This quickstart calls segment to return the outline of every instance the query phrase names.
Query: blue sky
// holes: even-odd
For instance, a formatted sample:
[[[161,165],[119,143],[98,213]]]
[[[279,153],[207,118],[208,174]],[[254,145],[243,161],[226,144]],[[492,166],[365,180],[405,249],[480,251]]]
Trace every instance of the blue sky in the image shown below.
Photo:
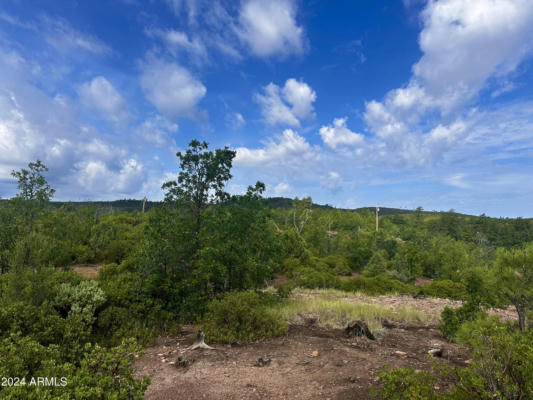
[[[51,168],[47,176],[59,200],[84,200],[134,198],[162,199],[161,184],[177,175],[177,152],[195,138],[208,141],[212,148],[228,145],[237,151],[229,192],[239,193],[259,179],[267,184],[267,196],[311,196],[315,202],[350,208],[372,205],[447,210],[495,216],[532,216],[533,184],[533,3],[529,0],[407,0],[399,1],[193,0],[105,0],[97,2],[58,1],[32,2],[5,0],[0,4],[0,197],[12,197],[17,188],[9,173],[38,158]]]

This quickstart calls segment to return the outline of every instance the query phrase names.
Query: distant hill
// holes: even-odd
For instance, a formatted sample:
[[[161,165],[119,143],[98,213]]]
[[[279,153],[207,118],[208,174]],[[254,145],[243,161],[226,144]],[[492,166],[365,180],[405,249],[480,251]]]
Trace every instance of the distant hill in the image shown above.
[[[51,202],[52,206],[58,208],[64,205],[70,206],[75,208],[80,207],[86,207],[100,209],[106,213],[111,213],[125,211],[130,212],[142,211],[142,200],[132,199],[120,199],[122,200],[104,201],[73,201],[69,202],[55,201]],[[272,197],[265,199],[267,205],[272,208],[277,209],[291,209],[293,199],[282,197]],[[409,214],[416,212],[416,210],[394,208],[384,207],[380,206],[379,214],[382,216],[392,215]],[[357,211],[359,212],[367,210],[374,214],[376,207],[363,207],[352,209],[337,208],[328,204],[324,205],[313,203],[312,207],[318,209],[324,209],[328,210],[336,209],[348,211]],[[145,211],[147,211],[154,207],[160,207],[163,202],[157,201],[146,201]],[[423,214],[439,214],[446,213],[449,211],[425,211],[424,209]],[[456,215],[469,216],[471,215],[458,213]],[[0,198],[0,203],[6,200]]]

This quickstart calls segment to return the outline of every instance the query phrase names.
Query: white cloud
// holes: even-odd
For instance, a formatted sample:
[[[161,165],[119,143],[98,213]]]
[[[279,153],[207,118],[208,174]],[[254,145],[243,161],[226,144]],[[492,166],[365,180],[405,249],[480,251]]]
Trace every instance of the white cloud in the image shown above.
[[[422,13],[423,29],[420,34],[419,41],[423,55],[413,67],[413,73],[407,86],[390,91],[382,102],[373,101],[367,102],[364,117],[370,129],[386,146],[392,158],[404,160],[407,164],[416,165],[435,162],[468,134],[463,118],[465,113],[465,107],[473,102],[479,93],[491,84],[491,78],[502,79],[517,68],[519,64],[533,49],[533,43],[530,39],[533,34],[533,2],[525,0],[480,0],[467,2],[462,0],[430,0]]]
[[[285,182],[281,182],[272,188],[272,196],[275,197],[282,197],[290,195],[293,191],[293,189],[290,184],[289,184]]]
[[[241,40],[248,45],[253,54],[259,57],[269,57],[275,55],[285,56],[291,54],[301,54],[305,51],[306,45],[306,41],[303,28],[297,25],[296,18],[296,4],[290,0],[247,0],[242,3],[239,15],[239,24],[237,29],[237,33]]]
[[[320,158],[318,151],[314,148],[302,137],[290,129],[286,129],[281,135],[277,137],[278,141],[269,140],[265,144],[264,148],[256,149],[250,149],[242,147],[236,149],[237,153],[235,160],[235,166],[242,166],[285,167],[295,169],[300,169],[305,165],[314,162]]]
[[[255,100],[261,105],[261,112],[267,123],[271,125],[286,125],[295,127],[300,126],[300,121],[313,119],[315,116],[313,104],[316,100],[316,93],[307,83],[291,78],[287,80],[282,88],[271,82],[263,88],[265,94],[255,94]]]
[[[244,118],[241,113],[237,112],[234,112],[226,114],[226,124],[233,129],[239,129],[246,125],[246,122]]]
[[[464,181],[465,177],[465,174],[461,173],[460,173],[453,175],[445,179],[445,183],[451,186],[454,186],[460,188],[467,188],[470,186]]]
[[[197,104],[205,95],[207,91],[204,85],[198,80],[186,69],[175,63],[165,61],[152,58],[149,61],[142,65],[141,86],[144,91],[146,96],[164,116],[172,120],[182,117],[187,117],[193,119],[197,119],[201,116],[201,112],[197,108]]]
[[[90,110],[97,113],[111,122],[118,123],[126,119],[128,115],[123,98],[108,80],[102,76],[94,77],[90,82],[83,83],[78,90],[78,91],[82,104]]]
[[[184,52],[190,57],[192,57],[196,63],[202,63],[206,61],[208,57],[207,49],[202,39],[196,36],[190,38],[186,33],[172,29],[163,30],[161,29],[152,29],[146,31],[148,36],[155,37],[162,39],[169,51],[173,56],[177,56]]]
[[[44,29],[43,36],[45,40],[57,50],[62,53],[69,53],[80,50],[95,54],[101,54],[110,53],[111,49],[105,43],[89,34],[85,34],[75,29],[66,21],[62,19],[44,16],[42,17],[43,31]]]
[[[136,132],[145,142],[159,148],[168,148],[173,152],[175,152],[177,146],[175,141],[171,135],[178,132],[178,124],[174,123],[159,115],[149,117],[143,121],[141,125],[137,127]]]
[[[51,97],[34,83],[30,71],[33,66],[21,57],[11,57],[0,48],[0,85],[4,90],[0,91],[0,191],[4,197],[15,194],[15,186],[9,172],[25,167],[28,162],[40,159],[50,168],[46,178],[57,191],[57,198],[62,199],[99,198],[115,198],[121,196],[130,196],[139,190],[145,178],[146,170],[141,160],[131,151],[129,142],[118,146],[113,144],[114,137],[105,135],[79,121],[77,107],[67,95],[59,94]],[[13,63],[13,58],[19,61]]]
[[[328,176],[323,176],[321,179],[321,186],[330,190],[333,192],[337,192],[338,191],[343,187],[344,183],[344,182],[341,176],[338,172],[334,171],[330,171],[327,175]]]
[[[331,149],[335,150],[339,146],[357,146],[363,144],[364,140],[364,136],[354,132],[347,128],[346,124],[347,120],[347,116],[343,118],[335,118],[332,125],[324,126],[321,127],[319,133],[325,145]]]
[[[135,158],[121,160],[120,167],[116,170],[111,170],[106,162],[99,160],[88,160],[77,163],[75,167],[77,170],[76,179],[79,186],[84,188],[86,191],[99,193],[103,189],[116,195],[126,194],[138,191],[141,187],[144,180],[144,174],[143,165]]]

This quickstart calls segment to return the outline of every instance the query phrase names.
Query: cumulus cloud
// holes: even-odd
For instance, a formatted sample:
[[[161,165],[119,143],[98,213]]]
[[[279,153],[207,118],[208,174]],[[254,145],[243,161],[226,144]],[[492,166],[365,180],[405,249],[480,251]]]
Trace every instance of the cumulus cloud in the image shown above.
[[[140,81],[142,89],[150,102],[166,117],[173,120],[183,117],[194,119],[198,119],[201,115],[201,111],[197,109],[197,104],[205,95],[207,91],[206,87],[198,80],[185,68],[175,63],[152,58],[142,65],[142,72]]]
[[[291,0],[272,0],[268,1],[260,0],[247,0],[242,3],[239,13],[239,23],[237,29],[237,33],[241,40],[247,44],[253,54],[259,57],[269,57],[275,55],[285,56],[291,54],[301,54],[305,51],[306,45],[306,41],[303,28],[296,23],[296,4]]]
[[[9,172],[26,166],[28,162],[40,159],[50,168],[47,178],[57,192],[58,198],[109,198],[132,195],[139,190],[146,175],[146,171],[142,162],[126,145],[117,146],[112,143],[112,139],[78,120],[76,106],[68,96],[60,94],[51,97],[32,81],[30,71],[33,66],[18,54],[6,52],[0,49],[0,86],[5,89],[0,92],[0,190],[4,196],[13,194],[14,186]]]
[[[143,139],[147,143],[159,148],[169,148],[173,153],[176,149],[176,143],[172,135],[178,132],[178,124],[174,123],[159,115],[146,118],[137,128],[136,131],[137,135]]]
[[[287,80],[282,88],[272,82],[263,88],[263,94],[256,94],[255,99],[261,107],[261,112],[266,122],[271,125],[286,125],[295,127],[300,126],[300,121],[313,119],[315,116],[313,104],[316,100],[316,93],[307,83],[291,78]]]
[[[125,103],[122,97],[110,82],[103,76],[94,77],[90,82],[85,82],[79,87],[78,91],[82,104],[89,110],[98,114],[107,120],[115,123],[119,123],[127,118],[128,114],[125,107]]]
[[[286,129],[281,135],[277,137],[277,142],[271,139],[265,143],[264,147],[259,149],[250,149],[242,147],[236,149],[237,153],[235,160],[235,166],[241,166],[286,167],[294,169],[298,169],[307,164],[315,161],[320,158],[318,150],[312,147],[306,140],[291,129]]]
[[[335,118],[332,125],[322,126],[319,131],[321,137],[325,145],[331,149],[335,150],[339,146],[357,146],[363,144],[364,140],[364,136],[349,130],[346,124],[347,120],[347,116],[343,118]]]
[[[462,118],[464,107],[474,101],[477,95],[491,83],[490,79],[504,77],[516,69],[519,64],[533,49],[530,38],[533,34],[533,26],[530,22],[533,17],[533,3],[526,0],[483,0],[468,2],[460,0],[430,0],[421,14],[423,25],[419,40],[422,56],[412,69],[413,73],[407,86],[389,91],[382,102],[374,101],[367,102],[364,117],[371,131],[386,144],[389,150],[410,165],[436,161],[467,132]],[[421,124],[430,113],[436,113],[441,119],[433,118],[434,125]]]

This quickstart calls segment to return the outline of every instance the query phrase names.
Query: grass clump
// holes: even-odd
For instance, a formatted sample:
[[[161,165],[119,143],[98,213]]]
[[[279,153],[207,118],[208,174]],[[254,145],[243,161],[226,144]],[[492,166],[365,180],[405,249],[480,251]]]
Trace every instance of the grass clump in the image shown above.
[[[248,343],[258,339],[286,334],[289,326],[273,305],[279,302],[277,296],[252,292],[235,292],[227,295],[221,300],[214,300],[208,306],[208,310],[201,327],[209,341],[227,343]]]
[[[382,322],[385,318],[389,321],[398,322],[414,323],[415,322],[424,323],[428,321],[428,317],[420,311],[409,307],[401,307],[394,309],[387,307],[361,303],[338,297],[338,292],[332,290],[332,295],[324,294],[314,297],[306,297],[289,300],[278,306],[279,311],[283,318],[292,323],[299,323],[303,316],[310,315],[317,317],[317,321],[318,325],[326,328],[345,328],[347,324],[356,320],[364,320],[368,325],[372,332],[380,331],[382,328]]]

